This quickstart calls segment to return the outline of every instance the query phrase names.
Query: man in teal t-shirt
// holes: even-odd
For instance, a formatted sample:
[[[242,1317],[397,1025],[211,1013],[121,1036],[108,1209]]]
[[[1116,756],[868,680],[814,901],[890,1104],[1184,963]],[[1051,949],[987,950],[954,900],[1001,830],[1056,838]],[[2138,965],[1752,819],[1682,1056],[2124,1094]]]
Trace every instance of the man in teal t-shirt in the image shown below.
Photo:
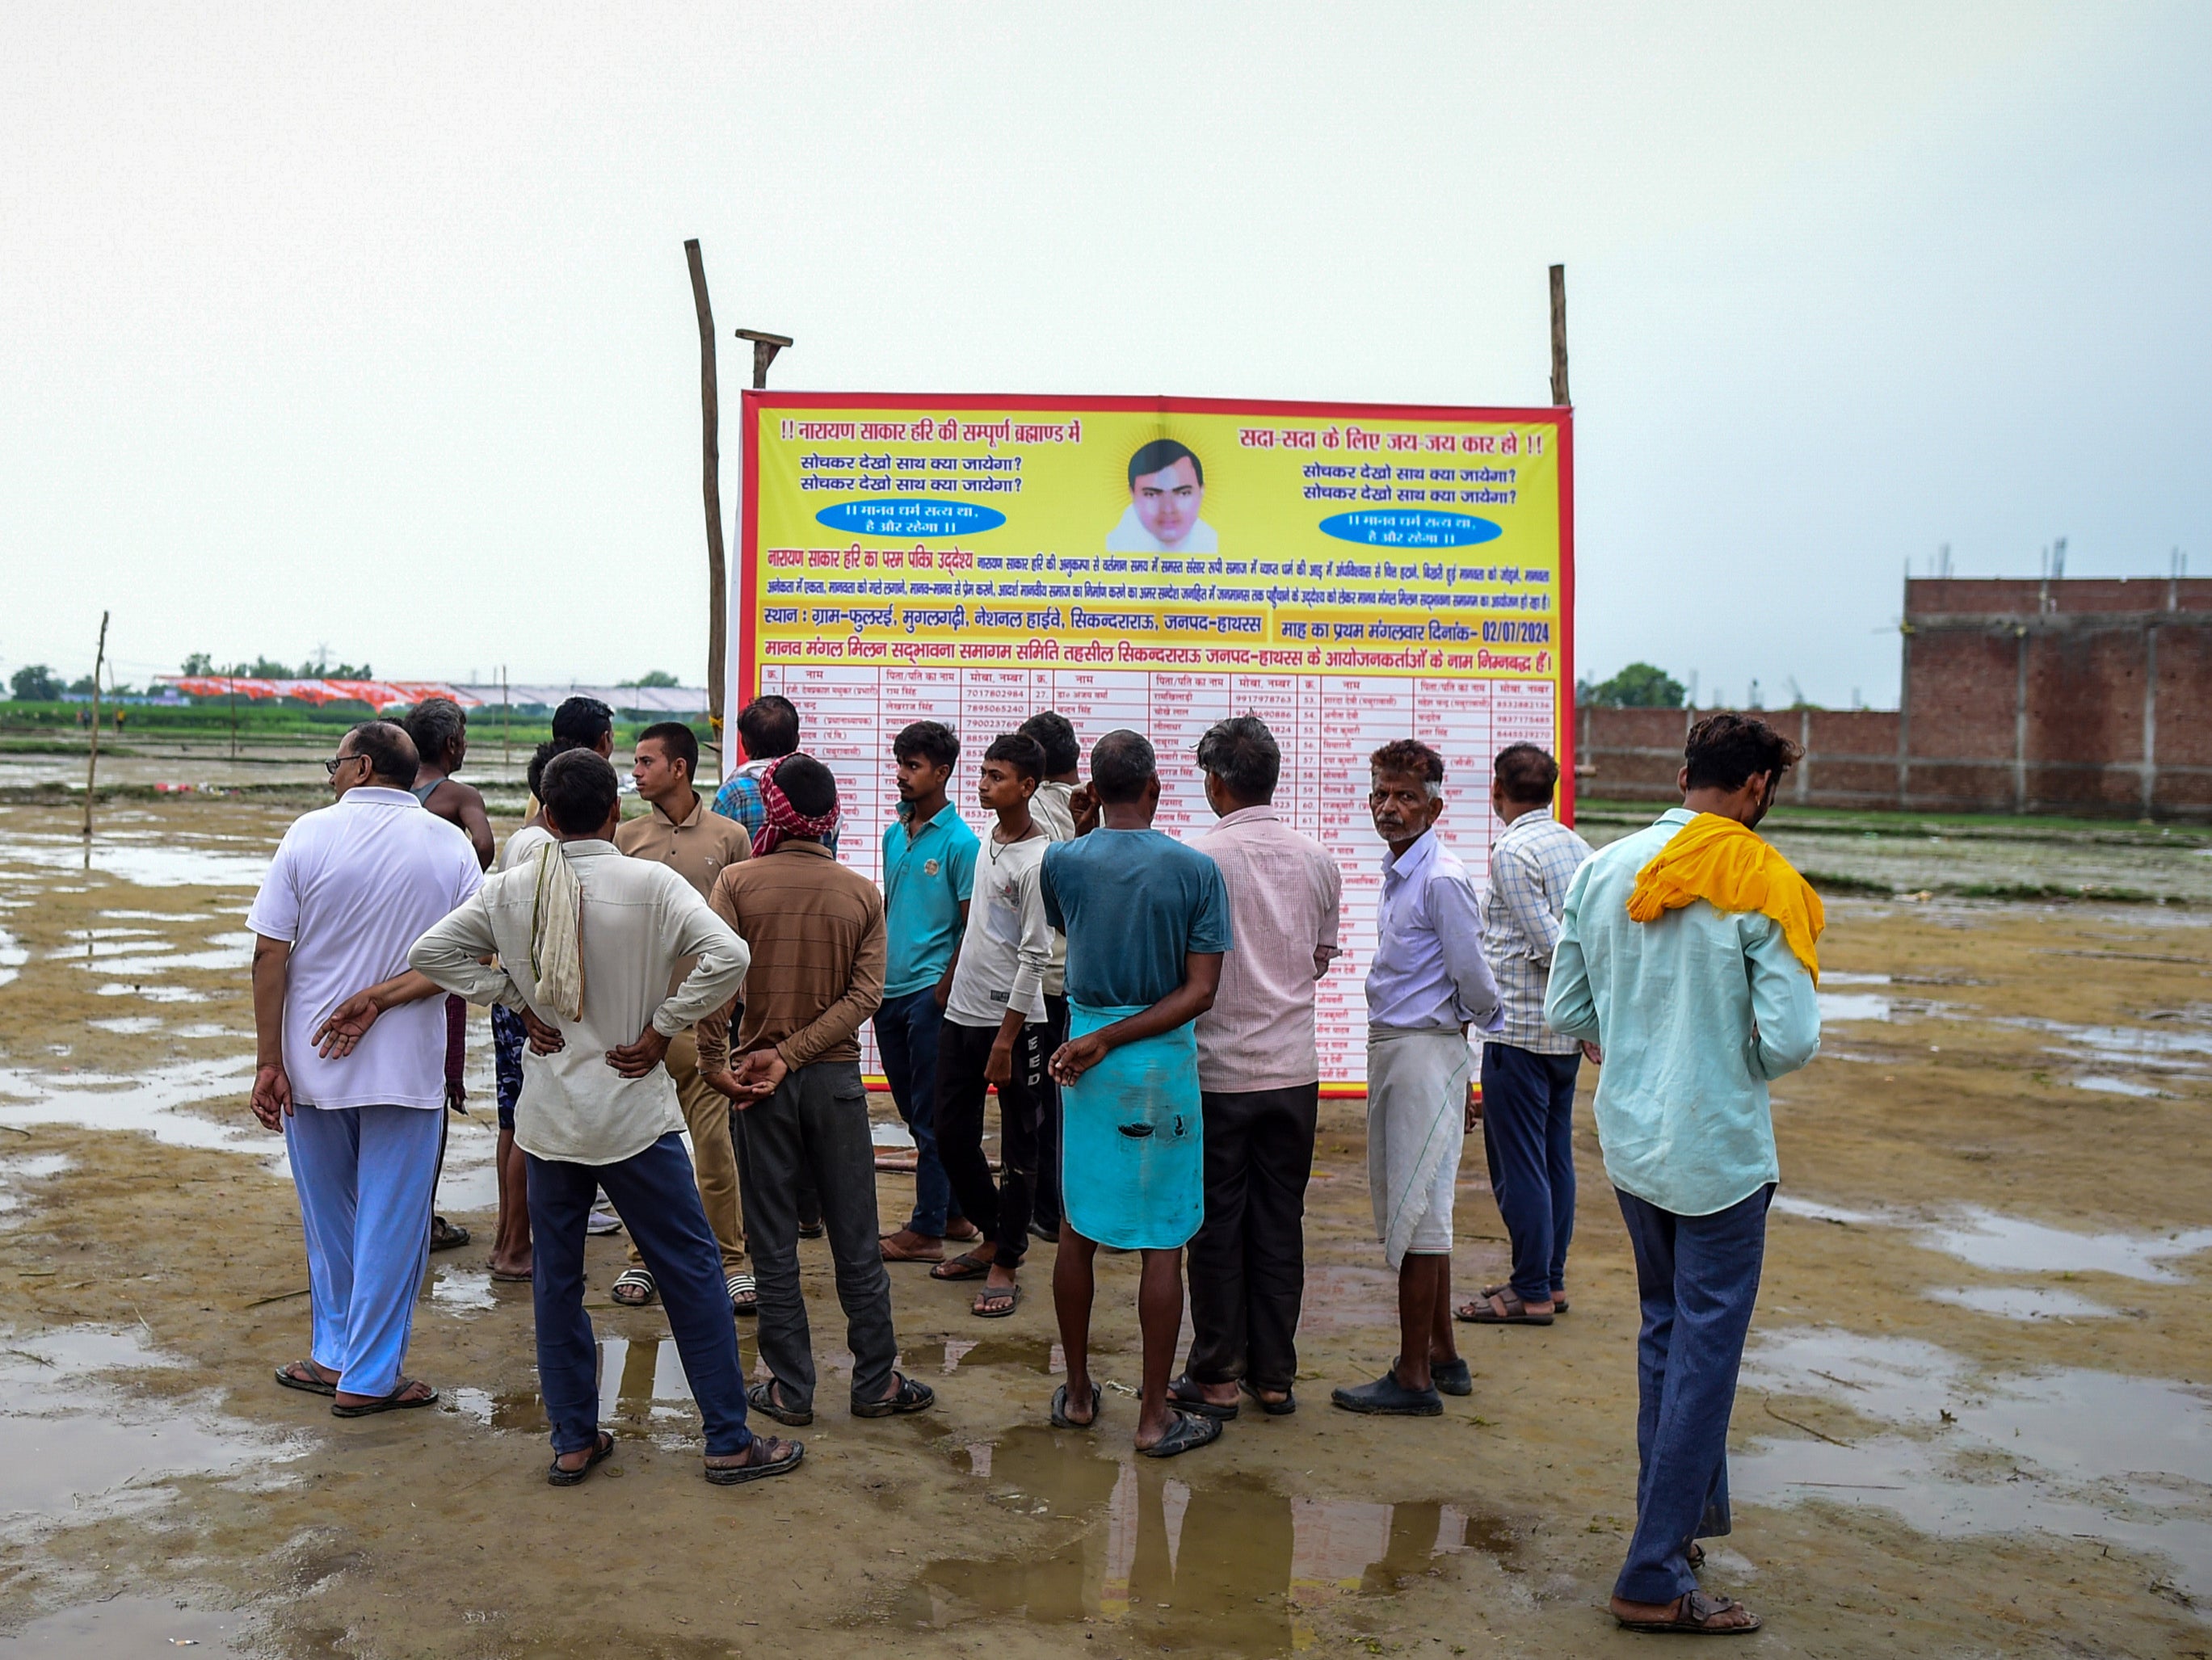
[[[949,1227],[962,1239],[977,1237],[975,1225],[962,1219],[936,1145],[935,1104],[939,1038],[957,948],[963,933],[980,841],[948,799],[947,787],[961,749],[957,735],[940,723],[924,720],[904,727],[893,741],[900,805],[898,818],[884,831],[882,852],[887,953],[884,1000],[874,1018],[877,1043],[892,1097],[917,1146],[916,1199],[909,1221],[881,1240],[885,1262],[939,1262]]]
[[[1203,1134],[1194,1021],[1212,1006],[1232,933],[1225,882],[1212,858],[1151,828],[1161,788],[1152,744],[1135,732],[1114,731],[1093,746],[1091,791],[1100,805],[1100,828],[1046,849],[1039,881],[1048,921],[1066,933],[1069,1037],[1052,1057],[1051,1072],[1063,1089],[1061,1225],[1054,1290],[1068,1380],[1053,1402],[1053,1422],[1069,1428],[1096,1423],[1101,1404],[1086,1365],[1097,1244],[1143,1252],[1139,1302],[1143,1377],[1135,1448],[1146,1456],[1169,1457],[1218,1438],[1219,1420],[1173,1408],[1167,1390],[1182,1316],[1182,1249],[1203,1220]]]

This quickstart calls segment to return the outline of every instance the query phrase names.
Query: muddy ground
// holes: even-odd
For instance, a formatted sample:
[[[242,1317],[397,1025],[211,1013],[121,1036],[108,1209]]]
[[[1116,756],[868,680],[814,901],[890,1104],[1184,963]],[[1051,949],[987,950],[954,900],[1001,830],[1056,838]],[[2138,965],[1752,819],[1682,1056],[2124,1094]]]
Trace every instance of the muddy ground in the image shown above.
[[[1571,1312],[1547,1330],[1463,1331],[1477,1385],[1439,1420],[1360,1420],[1328,1408],[1329,1385],[1375,1375],[1395,1351],[1388,1280],[1368,1239],[1359,1102],[1328,1104],[1308,1226],[1312,1274],[1297,1415],[1240,1419],[1218,1446],[1164,1465],[1130,1456],[1131,1399],[1115,1393],[1095,1436],[1045,1427],[1054,1357],[1044,1247],[1014,1318],[979,1323],[959,1291],[906,1268],[893,1277],[906,1365],[940,1392],[922,1418],[867,1425],[825,1411],[796,1477],[732,1493],[699,1480],[694,1415],[659,1314],[605,1306],[623,1242],[593,1241],[590,1276],[619,1456],[580,1490],[546,1487],[526,1293],[483,1275],[490,1218],[489,1079],[454,1139],[441,1207],[477,1229],[478,1243],[433,1259],[412,1363],[445,1394],[440,1408],[346,1424],[269,1377],[305,1347],[302,1246],[280,1149],[244,1109],[251,1046],[242,916],[261,862],[295,807],[192,800],[118,808],[85,870],[67,808],[0,806],[0,1408],[14,1455],[0,1462],[0,1630],[7,1653],[174,1653],[382,1657],[1273,1653],[1616,1654],[1636,1647],[1601,1614],[1632,1505],[1634,1295],[1626,1244],[1585,1115]],[[1750,1600],[1769,1624],[1738,1651],[1782,1656],[2212,1654],[2212,1332],[2202,1289],[2212,1246],[2212,910],[2196,906],[1844,898],[1832,902],[1824,1055],[1776,1091],[1784,1181],[1734,1437],[1737,1532],[1713,1551],[1706,1583]],[[1495,1275],[1503,1243],[1471,1143],[1459,1214],[1461,1285]],[[1102,1276],[1103,1373],[1134,1382],[1133,1261],[1111,1258]],[[2129,885],[2193,894],[2212,860],[2182,847],[2129,853]],[[826,1252],[805,1248],[827,1403],[842,1398]],[[906,1177],[883,1177],[886,1215],[911,1200]]]

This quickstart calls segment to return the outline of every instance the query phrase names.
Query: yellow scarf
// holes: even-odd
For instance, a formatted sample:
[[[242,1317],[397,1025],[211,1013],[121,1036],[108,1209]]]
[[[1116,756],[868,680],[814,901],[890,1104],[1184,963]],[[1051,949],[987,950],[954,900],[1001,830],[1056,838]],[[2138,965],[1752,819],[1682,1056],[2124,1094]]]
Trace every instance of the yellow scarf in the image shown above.
[[[1778,850],[1735,819],[1700,812],[1640,870],[1626,907],[1632,920],[1645,924],[1702,897],[1722,913],[1759,912],[1778,923],[1794,955],[1819,982],[1816,943],[1826,922],[1820,897]]]

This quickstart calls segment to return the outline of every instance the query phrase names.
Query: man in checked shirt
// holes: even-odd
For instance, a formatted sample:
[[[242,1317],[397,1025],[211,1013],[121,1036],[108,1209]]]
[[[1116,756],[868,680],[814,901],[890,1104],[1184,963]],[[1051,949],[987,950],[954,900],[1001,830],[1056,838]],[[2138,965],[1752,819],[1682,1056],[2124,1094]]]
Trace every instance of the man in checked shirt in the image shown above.
[[[1590,1047],[1552,1031],[1542,1019],[1547,986],[1569,882],[1593,850],[1579,836],[1554,819],[1551,806],[1560,769],[1552,756],[1532,744],[1516,744],[1500,751],[1494,763],[1493,808],[1503,827],[1491,850],[1488,887],[1482,905],[1484,955],[1498,983],[1505,1012],[1504,1026],[1482,1049],[1483,1130],[1491,1185],[1511,1245],[1511,1277],[1455,1310],[1462,1322],[1548,1326],[1565,1309],[1565,1263],[1574,1222],[1576,1188],[1571,1139],[1572,1107],[1581,1054]]]

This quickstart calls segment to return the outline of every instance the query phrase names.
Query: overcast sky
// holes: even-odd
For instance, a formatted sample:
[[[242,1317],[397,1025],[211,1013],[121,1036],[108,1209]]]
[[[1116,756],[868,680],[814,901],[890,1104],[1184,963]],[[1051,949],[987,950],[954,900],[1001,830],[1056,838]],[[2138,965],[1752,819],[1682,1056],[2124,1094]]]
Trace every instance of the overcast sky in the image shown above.
[[[2212,250],[2212,9],[2202,5],[1206,7],[441,6],[361,8],[7,3],[0,21],[0,674],[29,660],[84,673],[103,605],[126,680],[174,668],[185,654],[366,658],[385,674],[593,681],[663,667],[699,682],[706,640],[695,328],[681,241],[702,239],[731,388],[748,368],[732,326],[792,333],[778,387],[1255,396],[1472,404],[1548,402],[1545,266],[1567,265],[1577,435],[1580,661],[1597,676],[1640,657],[1728,696],[1894,702],[1900,574],[1948,542],[1960,575],[2035,574],[2042,545],[2067,535],[2072,574],[2165,574],[2176,545],[2212,576],[2208,258]]]

